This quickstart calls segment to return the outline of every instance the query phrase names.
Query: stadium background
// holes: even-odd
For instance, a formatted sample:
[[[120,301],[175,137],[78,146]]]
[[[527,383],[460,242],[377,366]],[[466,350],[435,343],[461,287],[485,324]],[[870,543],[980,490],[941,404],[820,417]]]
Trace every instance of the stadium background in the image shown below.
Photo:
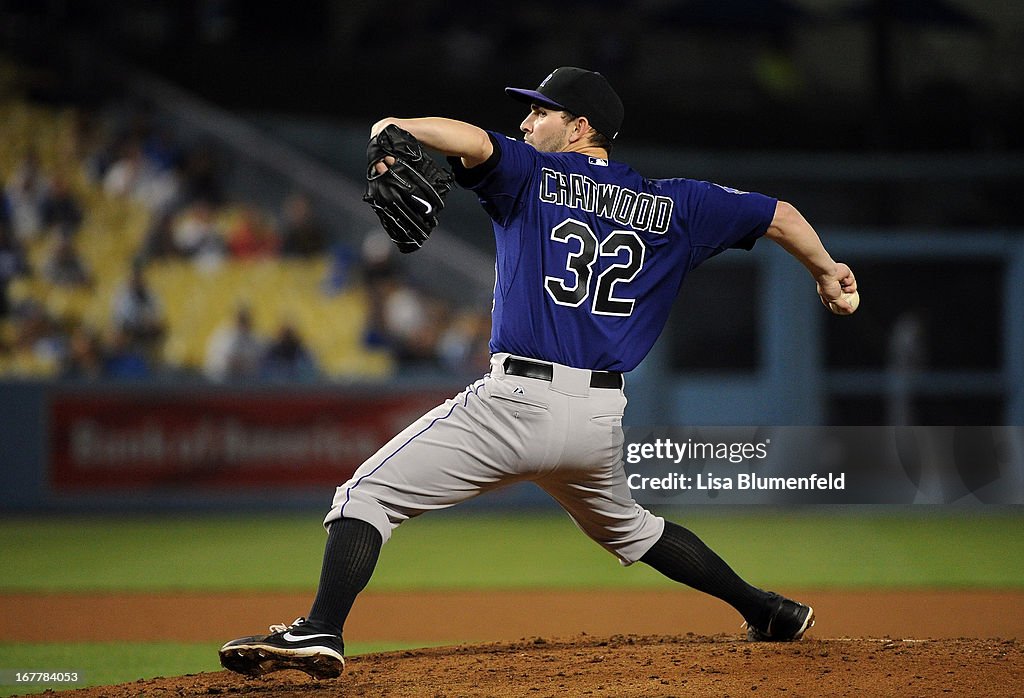
[[[669,330],[631,382],[631,425],[1022,425],[1024,416],[1024,241],[1017,214],[1024,171],[1020,125],[1024,118],[1024,11],[1004,2],[879,1],[567,3],[407,3],[390,17],[383,34],[375,3],[311,2],[285,9],[226,1],[44,3],[3,1],[0,176],[10,186],[34,151],[44,180],[65,178],[82,214],[15,235],[9,196],[5,224],[24,251],[19,274],[4,266],[5,314],[0,320],[0,535],[7,571],[0,584],[5,614],[26,594],[191,588],[162,564],[228,555],[198,586],[266,592],[308,590],[315,581],[320,534],[316,521],[342,473],[409,418],[483,371],[492,250],[486,220],[469,196],[456,197],[435,241],[413,260],[384,255],[373,219],[360,203],[363,148],[369,123],[385,115],[444,114],[513,134],[522,114],[500,91],[506,84],[536,84],[555,64],[585,65],[606,73],[627,103],[627,121],[616,154],[651,176],[692,176],[784,197],[800,206],[838,255],[852,263],[865,290],[865,304],[853,318],[830,318],[817,305],[803,272],[773,250],[718,258],[689,280]],[[1019,506],[995,510],[969,495],[928,507],[881,513],[877,508],[776,511],[705,506],[693,515],[758,578],[812,588],[880,585],[1019,589],[1024,578],[1005,534],[1019,524]],[[388,588],[513,587],[575,586],[580,579],[546,575],[559,559],[578,563],[596,586],[655,584],[610,581],[556,533],[565,525],[535,491],[524,487],[471,506],[475,522],[453,517],[414,530],[376,586]],[[833,557],[805,577],[756,555],[764,522],[801,540],[831,519],[831,540],[815,539],[816,552],[857,537],[864,555],[896,531],[913,525],[917,535],[896,556],[921,575],[884,567],[863,578]],[[474,527],[490,533],[494,515],[517,555],[493,580],[454,560],[438,579],[428,576],[412,542],[459,544]],[[133,268],[140,269],[163,305],[159,339],[125,338],[114,301]],[[208,362],[212,337],[244,305],[251,311],[260,356],[236,375]],[[936,565],[941,533],[968,511],[984,564]],[[71,661],[93,650],[18,640],[15,632],[2,662]],[[296,194],[307,196],[317,223],[311,249],[295,243],[286,210]],[[310,352],[305,360],[272,363],[264,350],[285,324],[294,327]],[[90,278],[83,286],[47,275],[51,257],[68,239]],[[146,186],[108,175],[115,165],[141,156]],[[126,679],[170,670],[134,658],[109,676]],[[264,529],[275,547],[231,551],[231,540]],[[534,570],[523,562],[539,553],[515,535],[560,541]],[[184,665],[174,671],[210,670],[208,637]],[[202,250],[185,244],[210,215],[213,242]],[[189,550],[153,533],[163,528],[207,542]],[[284,579],[264,568],[292,558],[292,546],[306,546]],[[1022,480],[1020,452],[1007,475]]]

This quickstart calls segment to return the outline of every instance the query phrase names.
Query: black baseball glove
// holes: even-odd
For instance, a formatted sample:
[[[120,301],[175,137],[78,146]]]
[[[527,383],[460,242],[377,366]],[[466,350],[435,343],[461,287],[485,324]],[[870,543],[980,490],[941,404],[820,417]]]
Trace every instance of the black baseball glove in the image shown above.
[[[363,200],[370,204],[391,239],[402,253],[414,252],[422,246],[438,223],[438,215],[444,207],[444,198],[453,187],[454,177],[425,153],[423,147],[412,134],[392,124],[387,126],[369,141],[367,148],[367,190]],[[396,159],[383,174],[376,171],[375,165],[387,156]]]

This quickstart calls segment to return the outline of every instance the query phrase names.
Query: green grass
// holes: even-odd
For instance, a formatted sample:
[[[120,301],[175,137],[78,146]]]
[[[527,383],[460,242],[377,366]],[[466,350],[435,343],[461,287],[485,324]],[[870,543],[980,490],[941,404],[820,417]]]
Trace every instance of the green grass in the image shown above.
[[[87,685],[105,685],[161,676],[173,676],[219,669],[216,652],[217,647],[212,645],[154,642],[150,643],[65,643],[27,644],[0,643],[0,668],[9,669],[43,671],[78,671],[84,683],[64,686],[53,684],[44,686],[18,687],[0,686],[0,695],[8,696],[26,692],[41,692],[47,688],[75,688]]]
[[[866,515],[858,513],[760,516],[753,514],[737,519],[725,518],[698,522],[693,528],[743,574],[766,585],[825,588],[883,587],[1024,588],[1024,539],[1018,534],[1024,524],[1024,516],[1018,513],[981,514],[948,511],[941,513],[880,514]]]
[[[314,591],[325,537],[317,514],[255,517],[169,517],[0,519],[0,591]],[[788,513],[753,509],[725,512],[704,510],[668,516],[692,529],[744,576],[763,585],[794,587],[1024,587],[1024,515],[1011,511],[982,514],[960,512],[884,513],[816,512]],[[582,535],[563,514],[472,514],[440,513],[404,524],[384,549],[371,590],[519,588],[649,588],[671,584],[643,564],[623,570],[616,560]]]
[[[59,684],[15,686],[0,686],[0,696],[41,693],[47,689],[62,690],[90,686],[120,684],[148,678],[177,676],[222,670],[217,659],[218,643],[202,644],[159,642],[128,643],[50,643],[30,644],[0,643],[0,671],[78,671],[81,677],[81,683],[64,685]],[[431,646],[431,643],[390,642],[386,643],[354,643],[346,649],[346,656],[418,647]]]

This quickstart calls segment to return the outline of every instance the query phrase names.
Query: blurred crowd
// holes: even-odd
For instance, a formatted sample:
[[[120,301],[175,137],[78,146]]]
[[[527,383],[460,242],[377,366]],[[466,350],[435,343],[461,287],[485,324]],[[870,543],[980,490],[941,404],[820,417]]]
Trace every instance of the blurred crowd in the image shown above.
[[[4,176],[0,215],[0,376],[39,375],[71,380],[147,379],[188,374],[215,382],[252,381],[307,382],[331,378],[295,321],[285,317],[267,334],[256,328],[251,307],[240,303],[208,338],[202,366],[178,366],[166,362],[165,344],[170,330],[165,301],[149,282],[150,271],[164,262],[189,263],[198,274],[254,260],[327,259],[334,263],[336,279],[324,279],[322,293],[336,293],[352,283],[361,286],[368,306],[362,335],[365,348],[388,353],[396,370],[457,374],[477,372],[486,366],[487,315],[476,310],[462,312],[405,278],[384,232],[370,233],[365,242],[337,240],[319,218],[311,197],[300,191],[287,192],[277,209],[226,193],[223,172],[230,154],[207,143],[184,143],[146,107],[119,105],[99,111],[75,109],[73,133],[59,163],[47,167],[30,144],[23,144],[16,164]],[[116,264],[89,264],[82,248],[92,243],[92,235],[81,235],[82,226],[104,201],[129,201],[145,209],[146,230],[127,258]],[[33,280],[33,288],[62,288],[89,295],[105,273],[125,279],[112,297],[104,323],[54,314],[39,293],[16,297],[9,291],[19,278]],[[107,221],[112,229],[103,234],[124,236],[116,221]],[[322,317],[320,323],[353,322],[346,317]]]

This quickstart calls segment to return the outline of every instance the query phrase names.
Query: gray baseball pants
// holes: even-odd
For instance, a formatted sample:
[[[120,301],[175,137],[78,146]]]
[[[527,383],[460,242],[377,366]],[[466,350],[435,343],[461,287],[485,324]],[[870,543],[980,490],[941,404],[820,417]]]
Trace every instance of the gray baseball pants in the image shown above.
[[[590,371],[554,364],[551,381],[504,374],[506,353],[494,354],[489,374],[415,421],[362,464],[349,480],[338,488],[324,526],[341,518],[361,519],[376,527],[385,542],[401,523],[426,511],[444,509],[510,483],[533,481],[556,500],[584,533],[628,565],[640,559],[662,535],[665,522],[636,503],[628,487],[622,459],[623,438],[621,423],[626,401],[622,388],[590,388]]]

